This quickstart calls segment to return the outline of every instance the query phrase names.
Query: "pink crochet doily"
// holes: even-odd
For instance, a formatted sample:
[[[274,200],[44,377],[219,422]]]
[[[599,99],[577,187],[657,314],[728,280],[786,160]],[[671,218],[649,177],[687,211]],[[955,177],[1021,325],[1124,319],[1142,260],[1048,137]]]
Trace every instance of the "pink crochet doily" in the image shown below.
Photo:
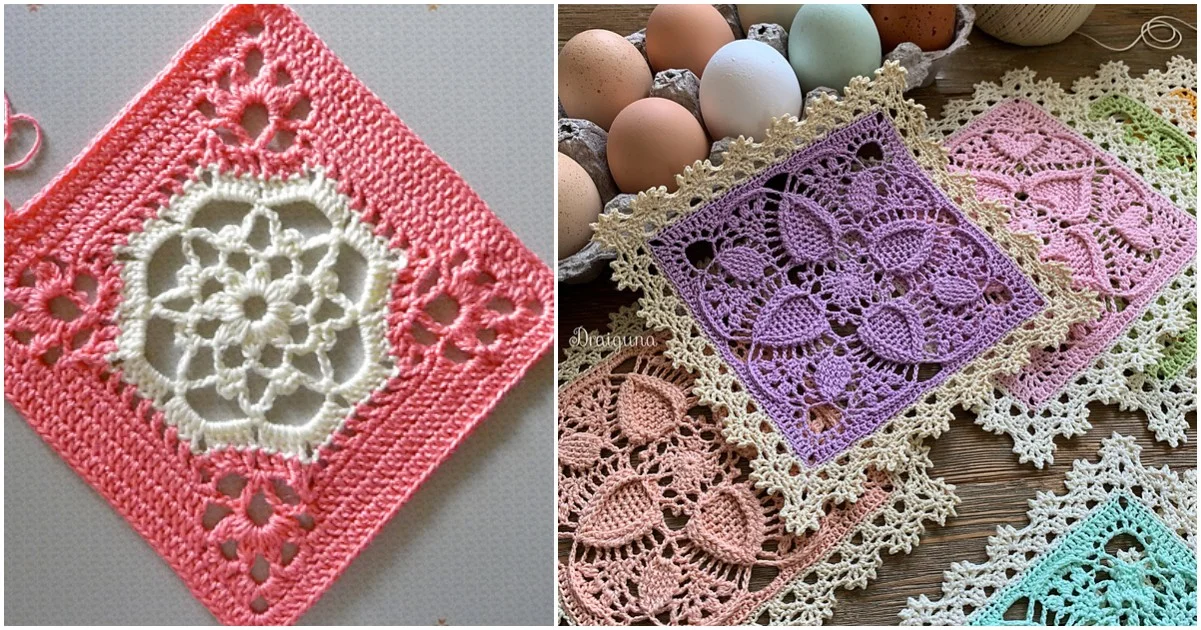
[[[1059,390],[1090,363],[1155,299],[1160,288],[1184,268],[1195,254],[1195,223],[1168,200],[1152,191],[1137,175],[1029,101],[1013,100],[1000,104],[956,133],[947,142],[953,166],[975,176],[979,195],[1013,206],[1012,226],[1041,235],[1045,244],[1042,257],[1067,263],[1073,270],[1075,283],[1099,292],[1106,309],[1096,321],[1076,325],[1064,347],[1036,351],[1030,364],[1019,374],[998,379],[1027,405],[1036,406],[1059,394]]]
[[[288,8],[237,6],[224,9],[52,184],[18,212],[5,216],[5,393],[40,435],[150,542],[221,622],[235,624],[292,623],[317,600],[405,500],[549,347],[553,329],[553,275],[487,208],[454,171],[426,146]]]

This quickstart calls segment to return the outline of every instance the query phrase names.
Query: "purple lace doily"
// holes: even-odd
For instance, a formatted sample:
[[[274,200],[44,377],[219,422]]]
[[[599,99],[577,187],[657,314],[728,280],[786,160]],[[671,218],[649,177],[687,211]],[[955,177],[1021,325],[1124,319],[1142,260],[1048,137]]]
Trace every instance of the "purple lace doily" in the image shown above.
[[[653,257],[710,341],[805,464],[814,465],[827,461],[901,412],[1045,306],[1045,299],[1020,269],[927,178],[886,116],[869,115],[769,168],[662,231],[649,243]]]

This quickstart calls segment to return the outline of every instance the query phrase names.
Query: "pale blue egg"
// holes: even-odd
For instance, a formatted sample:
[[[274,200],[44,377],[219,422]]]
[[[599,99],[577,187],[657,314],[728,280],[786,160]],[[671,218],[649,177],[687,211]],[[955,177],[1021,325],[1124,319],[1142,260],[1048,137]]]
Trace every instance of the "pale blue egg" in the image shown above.
[[[882,54],[879,33],[868,11],[860,4],[837,5],[821,4],[806,4],[798,10],[793,20],[788,39],[789,60],[805,93],[822,86],[842,91],[851,78],[859,75],[870,77],[882,64]]]

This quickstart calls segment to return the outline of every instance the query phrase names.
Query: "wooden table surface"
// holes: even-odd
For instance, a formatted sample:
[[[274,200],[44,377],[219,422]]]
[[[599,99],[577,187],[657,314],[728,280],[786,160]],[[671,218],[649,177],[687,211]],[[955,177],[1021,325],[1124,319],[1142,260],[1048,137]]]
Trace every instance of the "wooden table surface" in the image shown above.
[[[955,560],[983,561],[985,541],[1001,523],[1025,526],[1027,503],[1039,491],[1062,492],[1064,475],[1074,459],[1095,458],[1101,439],[1115,432],[1136,436],[1143,448],[1143,464],[1196,467],[1196,414],[1189,414],[1188,443],[1176,449],[1154,441],[1141,414],[1124,412],[1112,406],[1092,405],[1092,431],[1072,440],[1059,440],[1054,464],[1043,471],[1018,463],[1009,437],[992,435],[973,423],[971,415],[961,412],[949,431],[932,444],[933,473],[956,485],[962,502],[946,526],[932,526],[912,555],[887,556],[875,580],[864,590],[840,593],[838,610],[830,624],[894,625],[907,598],[921,594],[939,595],[943,571]],[[974,83],[998,80],[1006,70],[1027,66],[1068,86],[1077,78],[1093,74],[1101,63],[1113,59],[1123,60],[1137,77],[1148,69],[1162,67],[1172,55],[1197,56],[1197,34],[1184,28],[1185,42],[1174,51],[1159,51],[1140,45],[1124,53],[1111,52],[1075,34],[1058,44],[1035,49],[1008,45],[978,31],[972,33],[969,46],[955,55],[932,86],[911,91],[908,95],[927,107],[930,116],[937,116],[946,100],[970,96]],[[606,326],[609,313],[633,302],[636,294],[618,291],[607,275],[583,286],[559,285],[559,340],[561,349],[578,326],[596,330]],[[1127,45],[1137,34],[1142,22],[1164,13],[1196,24],[1197,5],[1099,5],[1080,30],[1118,48]],[[627,35],[644,27],[652,5],[559,5],[559,46],[574,34],[592,28],[603,28]]]

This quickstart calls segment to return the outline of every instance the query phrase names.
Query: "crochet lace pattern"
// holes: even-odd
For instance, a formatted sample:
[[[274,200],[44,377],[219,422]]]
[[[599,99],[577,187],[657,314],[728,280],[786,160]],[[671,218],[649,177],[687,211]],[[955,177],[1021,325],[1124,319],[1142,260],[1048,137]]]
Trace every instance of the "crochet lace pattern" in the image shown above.
[[[802,537],[787,532],[779,515],[783,500],[755,486],[747,473],[749,452],[724,441],[717,412],[700,404],[692,391],[693,377],[663,357],[662,333],[656,336],[635,315],[632,307],[614,314],[609,336],[576,337],[560,369],[560,378],[569,380],[559,391],[559,536],[567,554],[559,563],[560,612],[568,622],[589,625],[670,624],[819,623],[833,613],[835,589],[863,587],[879,565],[881,549],[910,551],[924,529],[924,521],[944,522],[957,501],[951,486],[925,476],[926,462],[897,474],[871,473],[865,493],[857,502],[830,509],[817,532]],[[614,346],[587,343],[608,339]]]
[[[1192,120],[1196,121],[1197,99],[1196,93],[1193,89],[1185,88],[1175,88],[1170,93],[1171,95],[1184,100],[1188,104],[1189,114]]]
[[[487,208],[460,177],[413,134],[289,9],[279,6],[225,8],[71,164],[19,212],[5,215],[5,393],[31,426],[155,548],[221,622],[231,624],[292,623],[311,606],[425,479],[549,347],[553,335],[553,275]]]
[[[1092,103],[1114,94],[1119,94],[1139,103],[1149,106],[1161,117],[1179,129],[1196,129],[1196,108],[1197,68],[1195,60],[1181,56],[1173,56],[1162,69],[1150,69],[1142,76],[1132,77],[1128,66],[1119,60],[1103,63],[1095,74],[1077,79],[1072,86],[1072,93]]]
[[[854,501],[862,492],[868,468],[890,471],[905,465],[916,441],[945,431],[954,406],[971,407],[990,394],[992,376],[1015,372],[1028,360],[1029,348],[1059,343],[1071,322],[1095,316],[1098,306],[1090,292],[1071,289],[1068,269],[1037,261],[1038,239],[1006,230],[1008,218],[999,207],[977,201],[968,178],[948,175],[944,150],[926,138],[924,109],[903,98],[904,70],[890,62],[873,79],[854,80],[842,99],[818,98],[811,103],[804,121],[777,119],[764,144],[734,141],[720,167],[698,162],[684,172],[677,193],[656,189],[640,193],[628,212],[602,216],[595,239],[619,252],[612,269],[620,287],[643,291],[640,314],[653,329],[671,331],[666,356],[697,376],[695,388],[701,403],[725,411],[725,438],[735,445],[755,449],[751,478],[785,498],[782,517],[791,532],[817,528],[827,502]],[[724,225],[704,225],[710,216],[725,212]]]
[[[1153,69],[1141,77],[1131,77],[1125,63],[1111,62],[1103,65],[1096,76],[1079,79],[1073,86],[1073,93],[1090,100],[1090,117],[1110,117],[1123,125],[1125,144],[1109,147],[1109,152],[1137,171],[1153,186],[1180,207],[1196,216],[1196,114],[1195,93],[1185,85],[1195,85],[1197,74],[1195,61],[1175,56],[1163,71]],[[1143,410],[1158,439],[1176,445],[1185,439],[1185,414],[1196,409],[1196,362],[1197,336],[1195,299],[1190,299],[1185,308],[1191,325],[1179,336],[1168,335],[1160,339],[1162,356],[1156,364],[1131,376],[1129,380],[1129,395],[1122,398],[1122,407]],[[1140,151],[1143,144],[1153,149],[1157,159],[1155,171],[1148,176],[1140,166],[1140,157],[1130,153]],[[1143,103],[1130,98],[1127,94],[1136,95]],[[1178,101],[1186,98],[1184,106]]]
[[[1107,311],[1094,322],[1074,327],[1069,343],[1042,349],[1022,374],[1006,379],[977,415],[977,422],[992,432],[1010,434],[1021,461],[1041,466],[1053,461],[1054,437],[1078,435],[1089,429],[1087,403],[1097,401],[1147,409],[1151,425],[1161,439],[1176,443],[1184,439],[1184,412],[1195,403],[1192,388],[1178,383],[1156,386],[1137,374],[1151,370],[1165,353],[1165,342],[1186,331],[1195,320],[1189,313],[1195,290],[1195,220],[1177,207],[1195,208],[1195,186],[1174,170],[1166,173],[1154,143],[1130,143],[1130,125],[1096,114],[1123,101],[1067,94],[1051,80],[1038,81],[1028,69],[1005,74],[1001,84],[980,83],[973,99],[948,103],[933,131],[945,135],[954,165],[974,175],[980,195],[1013,206],[1015,228],[1039,231],[1045,242],[1044,258],[1070,262],[1078,284],[1100,292]],[[1121,162],[1105,150],[1123,155]]]
[[[1177,474],[1167,468],[1143,468],[1135,438],[1115,435],[1103,441],[1098,463],[1077,459],[1066,478],[1066,494],[1039,493],[1028,512],[1030,524],[1019,530],[1003,524],[987,544],[988,561],[981,564],[955,563],[944,575],[941,600],[931,601],[926,595],[911,599],[900,613],[903,625],[1195,625],[1197,620],[1196,498],[1198,477],[1192,468]]]
[[[649,244],[657,263],[727,363],[732,367],[796,454],[809,466],[821,465],[907,407],[1046,305],[1022,272],[924,176],[883,114],[861,118],[730,189],[726,194],[656,234]]]

